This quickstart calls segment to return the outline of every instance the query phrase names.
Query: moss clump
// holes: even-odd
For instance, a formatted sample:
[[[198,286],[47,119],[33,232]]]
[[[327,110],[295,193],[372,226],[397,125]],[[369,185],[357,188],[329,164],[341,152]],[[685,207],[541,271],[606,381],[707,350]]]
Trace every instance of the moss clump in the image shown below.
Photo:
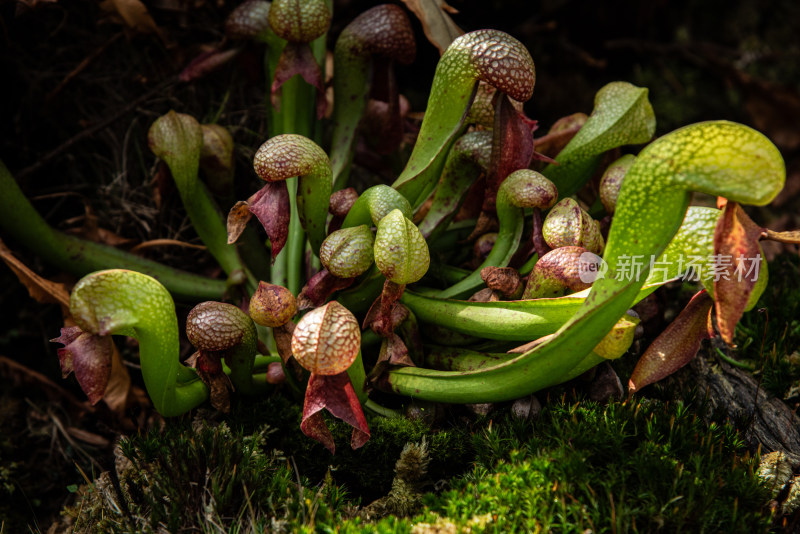
[[[200,419],[211,414],[201,412],[193,423],[186,419],[172,419],[162,433],[154,431],[122,440],[116,450],[115,472],[103,474],[77,492],[76,501],[63,512],[72,532],[118,533],[197,530],[204,532],[289,532],[312,531],[321,525],[331,526],[354,514],[362,500],[370,501],[391,489],[396,460],[407,443],[426,439],[428,448],[438,458],[433,463],[437,476],[452,476],[467,469],[471,455],[469,432],[464,429],[433,432],[421,421],[376,418],[370,421],[372,440],[358,452],[348,449],[350,427],[329,420],[336,442],[342,445],[335,456],[299,432],[300,408],[284,397],[276,396],[256,403],[238,403],[224,422],[212,423]]]
[[[424,438],[420,443],[408,443],[400,453],[400,457],[395,465],[395,473],[391,490],[387,496],[372,502],[360,511],[359,516],[369,520],[393,515],[403,517],[415,514],[421,507],[422,490],[427,479],[427,470],[430,459],[427,447],[427,443]]]
[[[494,531],[609,532],[613,531],[768,532],[772,518],[766,507],[770,493],[753,474],[755,464],[733,427],[707,423],[694,415],[703,409],[698,402],[672,403],[649,401],[606,405],[561,399],[546,403],[539,418],[531,424],[503,414],[442,433],[426,430],[423,424],[406,420],[373,419],[371,447],[352,452],[345,447],[334,457],[299,434],[289,401],[273,399],[260,406],[282,407],[286,412],[262,411],[262,417],[291,425],[242,429],[243,425],[172,422],[165,432],[132,437],[121,443],[117,468],[124,504],[108,474],[80,490],[78,500],[66,513],[74,518],[74,532],[114,532],[195,529],[201,532],[423,532]],[[447,458],[473,462],[470,471],[440,480],[428,473],[427,479],[447,488],[439,493],[419,478],[414,481],[413,495],[400,495],[402,488],[391,486],[402,442],[421,442],[424,436],[432,466]],[[390,516],[371,523],[360,506],[384,495],[414,504],[411,519]],[[335,438],[347,442],[347,428],[335,428]],[[351,484],[368,481],[369,486],[358,486],[361,498],[353,496]],[[298,444],[296,450],[278,449],[278,444]],[[358,476],[347,472],[358,462]],[[311,475],[326,466],[323,475]]]
[[[588,530],[595,532],[768,532],[773,518],[766,508],[769,493],[753,475],[755,460],[748,455],[734,428],[707,423],[694,415],[701,408],[696,401],[669,404],[650,401],[603,406],[587,402],[570,403],[564,400],[547,403],[535,424],[523,423],[508,417],[498,419],[472,436],[476,464],[470,473],[451,479],[449,489],[439,494],[429,493],[423,498],[424,509],[407,523],[391,518],[366,526],[359,520],[348,520],[340,526],[340,532],[584,532]]]
[[[696,406],[647,402],[601,406],[591,403],[570,404],[562,401],[549,403],[533,426],[508,420],[487,428],[473,439],[476,452],[476,465],[472,472],[452,481],[449,491],[425,498],[426,512],[417,519],[433,524],[442,516],[461,527],[468,526],[474,531],[582,532],[589,528],[594,532],[656,531],[675,532],[767,532],[772,518],[763,509],[769,495],[753,476],[753,464],[734,428],[706,423],[694,415]],[[475,523],[487,518],[485,526]]]
[[[174,532],[215,524],[225,518],[240,517],[244,506],[255,506],[262,514],[267,512],[276,517],[301,515],[304,502],[293,489],[295,479],[281,452],[276,450],[265,453],[264,448],[271,431],[264,427],[249,435],[233,431],[224,423],[213,425],[197,420],[192,426],[186,420],[168,427],[164,433],[151,432],[121,441],[116,450],[115,473],[104,473],[91,484],[79,488],[77,502],[64,513],[75,521],[71,526],[74,532]]]
[[[19,463],[8,459],[12,450],[11,441],[4,437],[0,441],[0,504],[0,524],[8,523],[9,528],[23,528],[23,524],[17,519],[14,506],[16,499],[15,493],[17,493],[16,482],[20,475],[20,467]]]
[[[291,456],[297,464],[300,473],[311,480],[321,480],[330,469],[336,482],[345,486],[351,494],[365,502],[369,502],[389,491],[393,481],[395,464],[406,444],[419,442],[425,437],[431,460],[427,471],[432,480],[446,479],[468,470],[473,459],[470,428],[463,425],[452,424],[438,428],[433,432],[423,420],[374,417],[368,419],[371,435],[370,440],[360,449],[353,451],[349,445],[352,428],[337,419],[325,416],[337,446],[336,455],[331,455],[321,444],[304,436],[299,430],[302,402],[293,402],[280,395],[255,403],[245,401],[232,406],[231,429],[240,426],[249,432],[260,424],[268,424],[271,428],[282,429],[271,438],[271,443]]]
[[[770,393],[779,398],[800,398],[798,383],[800,379],[800,292],[800,260],[797,256],[783,255],[770,262],[769,275],[771,280],[781,280],[780,284],[770,284],[760,298],[754,310],[744,314],[737,328],[736,335],[737,350],[735,356],[746,361],[747,365],[759,371],[763,376],[762,386]]]

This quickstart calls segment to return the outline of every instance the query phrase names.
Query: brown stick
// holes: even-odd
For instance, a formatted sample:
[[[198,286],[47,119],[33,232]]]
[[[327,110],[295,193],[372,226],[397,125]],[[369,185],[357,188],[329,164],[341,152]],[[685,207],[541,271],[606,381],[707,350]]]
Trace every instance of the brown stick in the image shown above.
[[[762,233],[762,237],[769,240],[789,244],[800,244],[800,230],[796,230],[783,232],[777,232],[767,229]]]

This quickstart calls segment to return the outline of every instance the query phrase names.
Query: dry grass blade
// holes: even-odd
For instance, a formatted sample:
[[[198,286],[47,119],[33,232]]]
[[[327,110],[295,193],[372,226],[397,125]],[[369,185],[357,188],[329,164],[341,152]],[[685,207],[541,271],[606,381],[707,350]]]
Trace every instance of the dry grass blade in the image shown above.
[[[143,242],[137,245],[130,250],[130,252],[135,253],[140,251],[146,248],[158,246],[176,246],[201,250],[205,250],[206,246],[187,243],[182,241],[171,239],[156,239]]]
[[[464,33],[453,21],[449,15],[459,12],[443,0],[403,0],[404,4],[415,14],[422,24],[424,33],[428,39],[442,54],[454,39]]]
[[[24,384],[45,393],[48,399],[59,402],[63,405],[65,403],[75,409],[74,413],[93,412],[95,408],[86,401],[79,400],[70,392],[65,389],[43,374],[33,370],[5,356],[0,356],[0,375],[6,383],[17,384]]]

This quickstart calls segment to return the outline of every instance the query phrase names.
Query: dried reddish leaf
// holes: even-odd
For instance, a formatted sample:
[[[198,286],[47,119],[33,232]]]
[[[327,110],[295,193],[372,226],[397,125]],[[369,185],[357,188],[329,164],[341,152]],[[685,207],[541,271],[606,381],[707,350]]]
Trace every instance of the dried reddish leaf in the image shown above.
[[[353,284],[356,278],[340,278],[330,273],[326,268],[314,275],[303,288],[297,299],[297,305],[299,310],[304,310],[309,308],[322,306],[334,292],[348,287]]]
[[[331,453],[335,453],[335,445],[331,434],[320,411],[326,409],[334,416],[342,420],[353,427],[353,431],[351,439],[351,448],[356,449],[362,446],[368,441],[370,434],[366,420],[354,389],[346,372],[333,375],[325,375],[311,374],[306,391],[301,429],[304,434],[322,443]]]
[[[200,54],[196,57],[180,72],[178,77],[181,82],[189,82],[200,78],[222,66],[227,63],[239,53],[240,49],[221,50],[215,49],[211,49]]]
[[[74,372],[80,386],[87,395],[91,403],[95,404],[103,398],[111,374],[113,343],[110,336],[102,336],[84,332],[78,327],[67,327],[61,329],[61,336],[50,341],[65,345],[57,351],[64,377],[68,376],[70,372]]]
[[[258,218],[265,230],[270,240],[272,247],[272,259],[273,263],[285,244],[287,239],[291,212],[290,207],[289,193],[285,181],[267,182],[261,190],[248,200],[250,212]]]
[[[391,367],[399,366],[404,367],[417,367],[410,356],[408,348],[402,338],[396,334],[392,333],[389,336],[384,338],[381,345],[378,358],[375,365],[367,378],[370,382],[376,379]]]
[[[445,49],[459,36],[464,33],[452,20],[449,15],[459,12],[443,0],[403,0],[404,4],[415,14],[422,24],[426,38],[439,49],[440,54],[444,53]]]
[[[208,351],[198,351],[188,358],[185,363],[196,370],[198,376],[205,385],[209,387],[209,399],[212,406],[217,410],[223,413],[229,413],[230,409],[230,392],[233,388],[231,381],[224,373],[219,354]]]
[[[408,310],[404,308],[397,310],[398,302],[405,290],[405,284],[399,284],[386,280],[384,284],[382,292],[373,303],[367,313],[363,322],[363,328],[370,328],[375,332],[384,337],[389,337],[400,323],[408,315]]]
[[[340,229],[343,222],[350,209],[357,199],[359,195],[354,188],[350,187],[335,192],[331,194],[329,202],[329,212],[332,216],[328,228],[328,233],[330,234]]]
[[[484,210],[494,210],[497,192],[500,185],[511,172],[528,167],[534,154],[533,132],[536,124],[515,108],[508,96],[498,92],[499,101],[496,106],[491,159],[486,188],[486,196],[484,202]]]
[[[421,340],[418,339],[419,335],[418,326],[415,318],[408,308],[401,303],[395,300],[390,313],[381,311],[381,296],[376,299],[373,303],[365,316],[362,327],[366,328],[370,327],[376,329],[375,321],[381,318],[381,313],[388,313],[383,319],[386,330],[386,337],[388,337],[399,328],[402,328],[400,333],[404,335],[408,334],[410,339],[415,345],[419,345],[419,349],[421,352]],[[404,286],[397,286],[397,284],[392,284],[399,289],[404,289]]]
[[[533,208],[532,218],[533,222],[532,242],[533,248],[539,257],[540,259],[552,249],[547,244],[542,233],[543,223],[543,216],[540,208]]]
[[[555,158],[558,154],[578,132],[589,117],[583,113],[576,113],[571,115],[564,117],[556,121],[545,136],[535,139],[534,144],[536,151],[548,157]]]
[[[109,230],[99,227],[96,230],[95,238],[92,239],[93,241],[109,245],[110,246],[120,246],[127,245],[133,242],[133,240],[119,235]]]
[[[410,357],[409,350],[403,340],[397,334],[393,334],[385,339],[385,350],[383,343],[380,352],[378,362],[384,361],[393,366],[407,366],[414,367],[416,366]]]
[[[62,371],[62,376],[65,378],[74,370],[73,365],[73,355],[70,351],[65,351],[65,348],[74,342],[84,332],[77,326],[61,327],[61,335],[57,338],[50,339],[51,342],[64,344],[64,348],[58,350],[58,354]]]
[[[14,273],[19,280],[27,289],[30,296],[40,303],[49,303],[54,302],[60,304],[65,312],[69,308],[70,298],[68,292],[63,284],[52,282],[39,276],[17,259],[0,239],[0,257],[9,267]]]
[[[168,166],[163,160],[158,160],[155,174],[151,182],[153,201],[156,208],[160,209],[165,200],[175,193],[175,184]]]
[[[714,293],[718,328],[724,341],[732,346],[735,327],[742,315],[757,280],[761,256],[758,241],[764,229],[755,224],[736,202],[727,202],[722,215],[717,223],[714,238],[714,253],[717,260],[715,267]],[[753,272],[749,268],[752,262],[756,262],[756,268]]]
[[[399,94],[392,61],[386,58],[375,57],[373,67],[371,97],[368,101],[361,124],[365,137],[373,149],[380,154],[392,154],[401,144],[405,134],[404,121],[410,110],[409,102]]]
[[[676,318],[648,348],[640,358],[629,380],[629,394],[632,394],[644,387],[660,380],[673,373],[685,365],[694,358],[701,345],[702,340],[713,336],[713,331],[710,320],[710,312],[714,302],[705,290],[696,294]]]
[[[280,89],[283,84],[295,75],[300,75],[309,85],[316,87],[316,106],[317,118],[321,119],[325,114],[327,103],[322,73],[319,65],[316,61],[310,46],[306,43],[300,43],[288,42],[279,59],[271,89],[272,96],[271,101],[276,110],[280,108]]]

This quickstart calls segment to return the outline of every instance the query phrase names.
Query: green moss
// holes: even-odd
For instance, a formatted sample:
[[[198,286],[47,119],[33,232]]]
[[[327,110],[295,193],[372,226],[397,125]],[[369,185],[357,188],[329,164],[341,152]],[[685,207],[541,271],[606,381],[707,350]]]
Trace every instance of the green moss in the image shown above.
[[[604,408],[590,403],[567,404],[550,403],[533,426],[510,422],[487,429],[477,440],[477,463],[473,472],[455,481],[448,492],[429,498],[426,519],[433,513],[453,519],[459,526],[488,513],[493,520],[486,528],[493,531],[553,531],[557,532],[606,531],[719,531],[758,532],[767,530],[771,519],[760,511],[767,495],[752,475],[752,460],[744,454],[744,446],[735,431],[727,427],[704,423],[686,404],[664,405],[657,403],[613,404]]]
[[[77,518],[76,531],[104,532],[153,531],[163,524],[171,531],[189,527],[205,532],[410,532],[413,526],[424,531],[423,523],[478,532],[545,531],[559,532],[614,531],[767,532],[772,519],[765,506],[770,496],[753,475],[755,460],[749,456],[735,428],[707,423],[695,416],[702,408],[697,402],[665,403],[650,401],[603,406],[584,401],[550,400],[534,423],[522,422],[500,411],[491,419],[467,421],[463,428],[437,432],[426,429],[422,423],[405,420],[371,419],[372,441],[359,451],[349,451],[349,431],[342,425],[332,425],[339,449],[334,457],[298,432],[295,417],[300,414],[287,401],[277,398],[258,404],[261,418],[271,419],[270,429],[237,423],[207,424],[172,423],[166,431],[128,438],[119,449],[131,464],[117,461],[121,485],[130,514],[125,515],[108,476],[83,489],[68,513]],[[424,439],[430,451],[430,467],[438,465],[443,478],[429,471],[426,482],[414,486],[426,490],[412,519],[388,517],[370,523],[358,514],[363,505],[388,494],[403,444]],[[291,443],[296,449],[277,448]]]
[[[81,488],[74,506],[66,510],[66,514],[75,518],[75,531],[98,532],[157,531],[161,526],[171,532],[198,526],[221,517],[237,517],[245,504],[279,515],[289,510],[296,514],[297,500],[290,490],[294,478],[280,450],[263,451],[270,432],[265,426],[249,436],[232,430],[225,424],[211,425],[198,421],[193,427],[185,420],[167,428],[163,434],[153,432],[123,440],[117,450],[115,478],[105,473],[92,484]]]
[[[753,463],[733,428],[707,423],[694,416],[695,406],[680,404],[642,403],[601,406],[591,403],[570,404],[562,401],[548,404],[533,425],[506,419],[488,426],[473,437],[477,460],[472,472],[452,480],[449,489],[439,495],[430,493],[424,499],[425,508],[411,523],[422,529],[422,524],[481,532],[575,532],[676,531],[707,532],[767,532],[772,518],[762,510],[769,496],[752,475]],[[410,525],[384,521],[378,523],[378,531],[407,532]]]
[[[280,395],[256,403],[241,400],[224,423],[206,423],[199,416],[194,422],[184,419],[172,420],[164,430],[131,437],[120,442],[115,463],[119,487],[111,474],[105,473],[78,491],[76,501],[64,512],[76,532],[102,532],[157,531],[161,525],[171,532],[188,529],[216,532],[214,525],[226,525],[222,532],[311,531],[321,525],[331,525],[354,514],[358,505],[388,493],[392,486],[395,464],[404,446],[427,436],[428,448],[437,456],[429,471],[431,476],[449,477],[468,468],[470,439],[467,430],[446,430],[433,432],[421,421],[375,418],[370,421],[372,439],[361,449],[352,452],[349,445],[351,427],[332,420],[328,421],[338,446],[336,456],[298,431],[301,414],[299,406]]]
[[[737,350],[734,357],[744,360],[763,375],[762,386],[770,393],[780,398],[794,397],[798,395],[797,388],[800,377],[800,304],[800,258],[786,254],[778,257],[769,264],[769,278],[777,283],[770,283],[760,298],[755,308],[743,316],[736,330],[736,338]]]

